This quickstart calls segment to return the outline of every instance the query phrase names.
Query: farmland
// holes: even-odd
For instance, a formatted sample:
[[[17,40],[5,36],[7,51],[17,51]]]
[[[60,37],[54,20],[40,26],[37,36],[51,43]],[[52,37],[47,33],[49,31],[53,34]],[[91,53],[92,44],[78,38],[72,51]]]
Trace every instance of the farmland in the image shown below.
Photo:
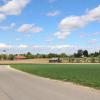
[[[60,80],[63,81],[72,82],[74,83],[83,85],[95,88],[100,89],[100,64],[12,64],[11,67],[14,68],[15,68],[22,71],[27,72],[31,74],[33,74],[44,77],[52,79]]]

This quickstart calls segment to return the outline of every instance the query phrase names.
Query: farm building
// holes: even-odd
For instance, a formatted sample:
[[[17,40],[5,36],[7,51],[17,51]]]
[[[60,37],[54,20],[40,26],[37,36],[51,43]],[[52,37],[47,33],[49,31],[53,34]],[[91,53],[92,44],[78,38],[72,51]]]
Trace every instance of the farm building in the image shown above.
[[[24,56],[17,56],[16,55],[15,60],[21,60],[28,59]]]

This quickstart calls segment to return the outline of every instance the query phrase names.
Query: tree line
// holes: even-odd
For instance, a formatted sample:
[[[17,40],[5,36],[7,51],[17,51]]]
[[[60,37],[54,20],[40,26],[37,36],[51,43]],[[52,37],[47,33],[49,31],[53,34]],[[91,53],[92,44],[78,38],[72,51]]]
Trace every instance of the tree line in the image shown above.
[[[85,58],[93,57],[91,58],[96,57],[100,57],[100,50],[99,52],[89,53],[88,50],[80,50],[82,49],[79,50],[75,53],[71,55],[67,55],[66,53],[56,54],[56,53],[42,54],[36,53],[38,54],[33,54],[30,52],[25,53],[27,54],[0,54],[0,60],[14,60],[16,56],[19,56],[17,55],[22,56],[26,57],[26,59],[30,59],[39,58],[54,58],[52,57],[57,58],[55,57],[62,58],[82,58],[87,57]]]
[[[99,57],[100,55],[100,50],[99,52],[89,53],[88,50],[83,50],[81,49],[76,52],[78,53],[74,53],[72,56],[80,58],[81,57]]]

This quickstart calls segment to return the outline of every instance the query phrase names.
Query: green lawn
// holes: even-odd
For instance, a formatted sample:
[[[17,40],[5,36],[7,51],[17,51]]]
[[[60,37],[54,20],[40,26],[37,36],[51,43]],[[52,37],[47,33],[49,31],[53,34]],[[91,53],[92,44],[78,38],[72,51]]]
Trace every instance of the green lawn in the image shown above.
[[[65,81],[73,82],[75,83],[84,85],[92,87],[99,89],[100,89],[100,64],[14,64],[16,65],[11,65],[11,67],[15,68],[19,70],[20,70],[33,74],[49,78],[54,79]]]

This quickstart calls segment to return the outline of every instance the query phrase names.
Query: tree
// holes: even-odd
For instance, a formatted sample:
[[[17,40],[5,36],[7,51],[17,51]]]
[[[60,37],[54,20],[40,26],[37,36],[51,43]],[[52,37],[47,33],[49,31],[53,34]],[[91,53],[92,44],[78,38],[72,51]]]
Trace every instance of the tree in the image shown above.
[[[26,55],[24,55],[28,58],[26,59],[33,59],[34,58],[33,55],[29,52],[28,51]]]
[[[76,57],[77,57],[77,53],[74,53],[73,56]]]
[[[94,53],[94,57],[96,57],[100,54],[97,52],[96,52]]]
[[[61,56],[59,57],[64,58],[68,56],[64,53],[63,53],[59,55]]]
[[[2,54],[1,56],[3,60],[7,60],[7,55],[6,54]]]
[[[82,57],[83,53],[83,49],[82,51],[81,49],[77,51],[77,57]]]
[[[14,60],[15,56],[13,54],[9,54],[8,59],[10,60]]]
[[[84,57],[88,57],[88,52],[89,51],[85,50],[83,52]]]
[[[0,55],[0,60],[2,60],[2,55]]]
[[[58,57],[58,55],[53,53],[49,53],[51,54],[48,54],[48,58],[57,57]]]

